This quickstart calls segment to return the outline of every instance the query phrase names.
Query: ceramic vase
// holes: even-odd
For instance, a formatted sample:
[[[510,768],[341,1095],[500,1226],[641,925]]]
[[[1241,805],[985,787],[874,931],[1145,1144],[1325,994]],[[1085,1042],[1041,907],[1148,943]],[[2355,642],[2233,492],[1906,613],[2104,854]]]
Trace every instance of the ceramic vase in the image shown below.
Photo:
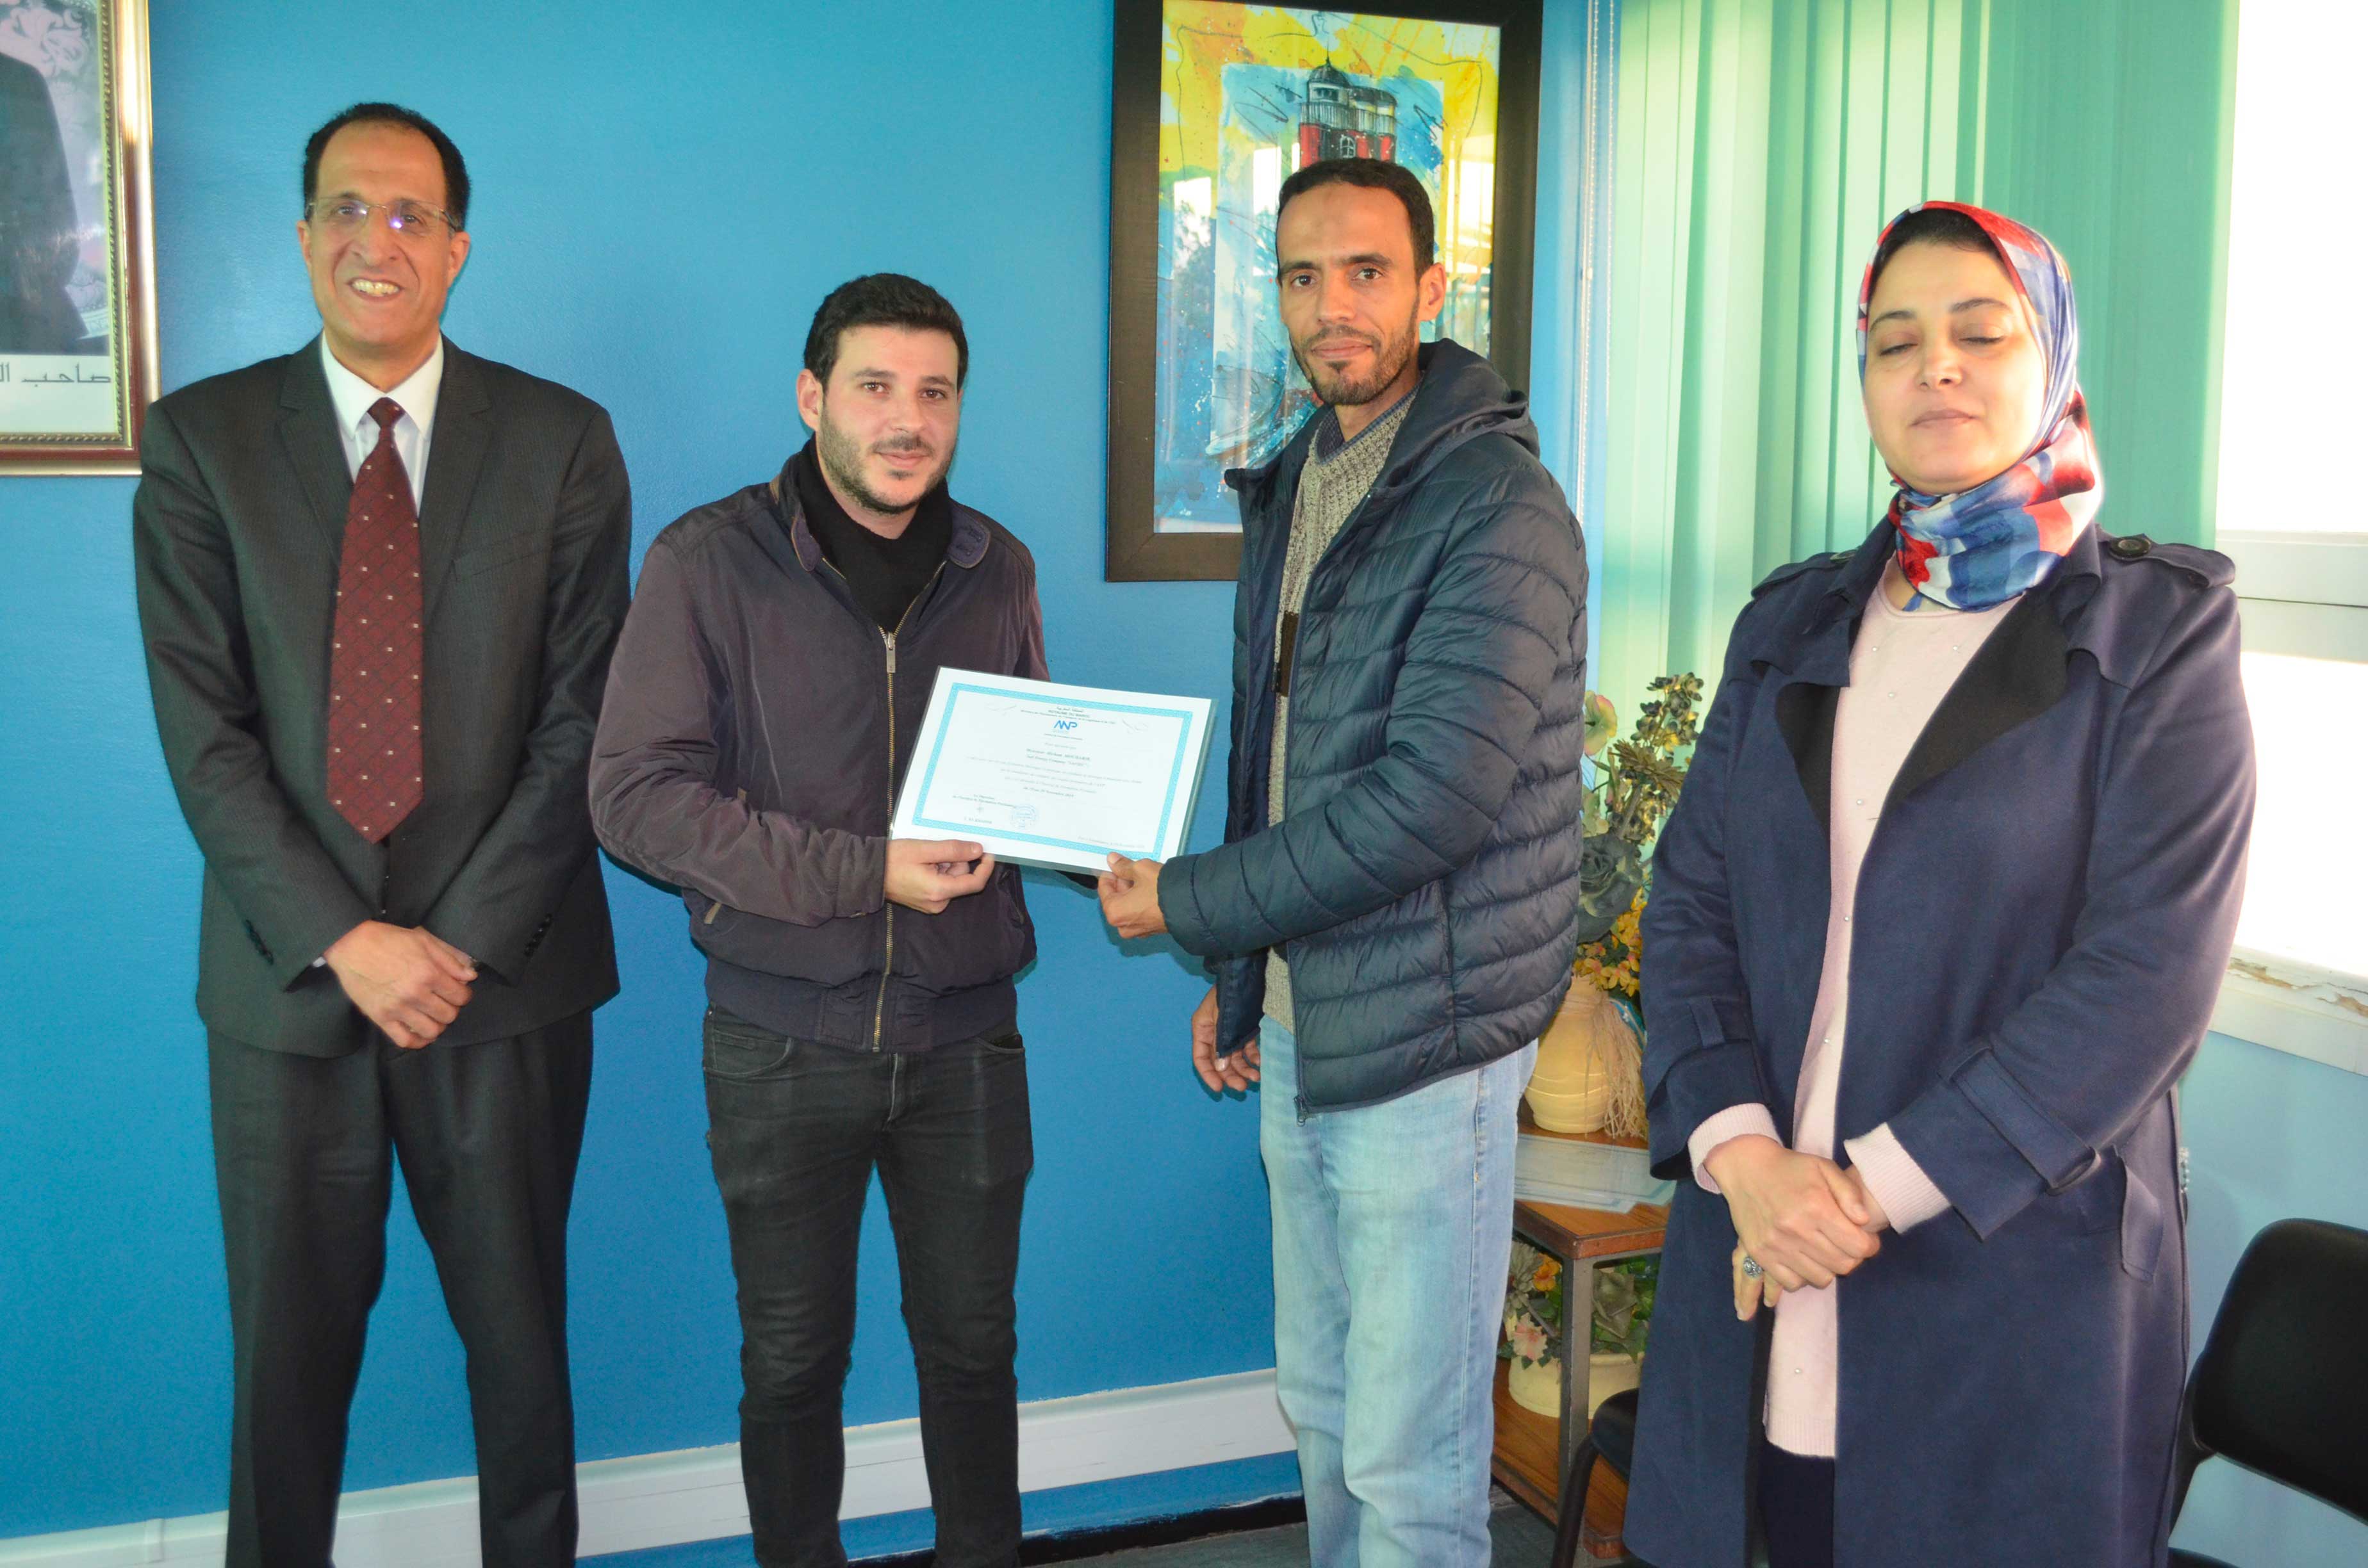
[[[1524,1096],[1539,1127],[1556,1132],[1590,1133],[1602,1131],[1612,1118],[1616,1100],[1641,1099],[1640,1049],[1626,1013],[1601,989],[1583,981],[1577,983],[1542,1037],[1535,1066]]]
[[[1546,1416],[1557,1416],[1561,1414],[1562,1367],[1559,1360],[1551,1358],[1531,1364],[1516,1356],[1508,1362],[1508,1392],[1516,1404],[1526,1410]]]

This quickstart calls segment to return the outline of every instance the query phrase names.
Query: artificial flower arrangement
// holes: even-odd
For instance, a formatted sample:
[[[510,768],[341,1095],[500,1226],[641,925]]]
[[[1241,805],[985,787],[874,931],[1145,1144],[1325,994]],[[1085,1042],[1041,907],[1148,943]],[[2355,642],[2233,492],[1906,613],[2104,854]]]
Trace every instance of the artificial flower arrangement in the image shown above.
[[[1690,672],[1653,679],[1630,739],[1617,740],[1617,712],[1600,693],[1587,694],[1585,747],[1594,776],[1584,800],[1580,904],[1573,992],[1542,1038],[1538,1065],[1525,1092],[1533,1120],[1549,1131],[1638,1139],[1645,1132],[1645,1109],[1641,1074],[1641,918],[1649,892],[1648,846],[1682,788],[1689,753],[1696,738],[1701,680]]]
[[[1654,678],[1630,739],[1615,742],[1616,712],[1600,693],[1588,694],[1586,751],[1593,764],[1595,781],[1584,799],[1580,933],[1582,956],[1612,935],[1620,921],[1640,915],[1649,874],[1646,858],[1650,843],[1681,790],[1691,749],[1698,735],[1695,710],[1702,694],[1702,679],[1690,672]],[[1633,970],[1635,949],[1633,923],[1620,949],[1596,953],[1601,969],[1616,969],[1623,958]],[[1597,982],[1604,989],[1634,994],[1634,984],[1622,986]]]
[[[1517,1238],[1512,1244],[1504,1316],[1505,1338],[1499,1348],[1499,1356],[1531,1369],[1560,1359],[1563,1318],[1563,1267],[1560,1260]]]
[[[1560,1260],[1517,1238],[1512,1244],[1499,1356],[1525,1374],[1552,1373],[1550,1383],[1538,1389],[1533,1401],[1516,1398],[1526,1406],[1550,1413],[1558,1403],[1565,1280],[1564,1266]],[[1656,1254],[1595,1267],[1589,1340],[1591,1354],[1636,1359],[1644,1353],[1657,1286],[1661,1260]]]
[[[1646,886],[1639,884],[1627,908],[1602,937],[1580,946],[1574,969],[1578,980],[1633,1005],[1639,994],[1641,973],[1640,920],[1646,898]]]
[[[1653,679],[1630,739],[1617,740],[1617,711],[1600,693],[1587,693],[1585,750],[1593,772],[1584,801],[1580,913],[1573,992],[1542,1040],[1538,1067],[1526,1092],[1533,1119],[1548,1131],[1635,1138],[1645,1131],[1640,1054],[1641,920],[1649,891],[1649,846],[1679,795],[1696,734],[1702,680],[1690,672]],[[1565,1280],[1562,1261],[1517,1238],[1512,1246],[1499,1355],[1509,1363],[1508,1389],[1517,1403],[1547,1414],[1559,1409]],[[1631,1387],[1652,1312],[1661,1261],[1656,1255],[1595,1267],[1589,1352],[1607,1359],[1588,1380],[1591,1392],[1607,1392],[1623,1361]]]

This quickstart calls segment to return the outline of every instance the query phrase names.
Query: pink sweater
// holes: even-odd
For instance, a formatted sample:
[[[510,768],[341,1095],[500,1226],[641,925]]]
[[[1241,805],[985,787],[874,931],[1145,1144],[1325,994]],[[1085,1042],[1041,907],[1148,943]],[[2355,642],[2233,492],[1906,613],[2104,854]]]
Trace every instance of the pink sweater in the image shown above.
[[[1823,967],[1802,1069],[1791,1148],[1831,1159],[1835,1145],[1835,1108],[1848,1033],[1852,919],[1859,872],[1885,798],[1905,758],[1955,680],[2009,607],[1962,612],[1930,604],[1911,613],[1894,608],[1886,585],[1872,597],[1852,647],[1849,684],[1840,693],[1835,719],[1828,817],[1831,899]],[[1765,1416],[1769,1440],[1793,1454],[1830,1458],[1835,1454],[1839,1345],[1837,1289],[1785,1293],[1776,1309]],[[1884,1124],[1846,1142],[1844,1148],[1896,1229],[1903,1232],[1944,1211],[1950,1202]],[[1768,1107],[1753,1103],[1732,1107],[1705,1119],[1689,1140],[1695,1178],[1707,1191],[1719,1191],[1707,1168],[1708,1156],[1736,1135],[1758,1134],[1782,1142]],[[1883,1049],[1878,1038],[1860,1041],[1861,1049]]]

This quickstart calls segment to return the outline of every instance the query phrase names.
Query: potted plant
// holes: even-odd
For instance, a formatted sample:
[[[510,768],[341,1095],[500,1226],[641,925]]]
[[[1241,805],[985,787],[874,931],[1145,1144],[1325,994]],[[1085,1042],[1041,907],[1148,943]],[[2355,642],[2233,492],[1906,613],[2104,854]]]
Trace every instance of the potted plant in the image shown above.
[[[1517,1238],[1512,1244],[1504,1320],[1505,1336],[1498,1354],[1508,1361],[1508,1391],[1516,1403],[1537,1414],[1554,1415],[1560,1412],[1563,1302],[1563,1268],[1560,1260]]]
[[[1517,1239],[1512,1245],[1500,1357],[1508,1361],[1508,1392],[1518,1405],[1541,1415],[1558,1415],[1562,1408],[1564,1267],[1561,1260]],[[1611,1394],[1636,1386],[1657,1283],[1659,1257],[1652,1256],[1596,1267],[1589,1338],[1588,1412]]]
[[[1647,846],[1679,793],[1686,770],[1680,756],[1689,754],[1698,733],[1694,709],[1701,699],[1702,680],[1691,672],[1659,676],[1647,685],[1652,696],[1641,708],[1630,740],[1613,741],[1617,717],[1610,702],[1599,693],[1588,693],[1586,748],[1596,776],[1584,805],[1579,938],[1583,946],[1603,937],[1645,886]]]
[[[1701,679],[1687,672],[1656,678],[1630,740],[1615,741],[1616,713],[1601,694],[1588,693],[1586,748],[1595,773],[1584,807],[1578,948],[1571,993],[1544,1034],[1526,1096],[1533,1119],[1550,1131],[1640,1137],[1645,1129],[1641,1073],[1641,1017],[1636,1009],[1641,959],[1640,922],[1649,886],[1648,846],[1682,787],[1687,755],[1696,737]]]
[[[1661,1255],[1655,1254],[1599,1267],[1594,1270],[1595,1294],[1590,1339],[1589,1415],[1606,1396],[1637,1387],[1660,1271]]]

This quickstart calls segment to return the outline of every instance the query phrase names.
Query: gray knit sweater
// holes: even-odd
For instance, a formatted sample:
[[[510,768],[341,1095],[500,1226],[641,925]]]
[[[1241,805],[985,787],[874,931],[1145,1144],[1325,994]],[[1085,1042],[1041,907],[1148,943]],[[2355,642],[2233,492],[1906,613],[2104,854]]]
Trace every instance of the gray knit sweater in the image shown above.
[[[1350,439],[1342,440],[1335,410],[1325,410],[1297,487],[1278,609],[1279,621],[1299,614],[1310,575],[1334,537],[1360,504],[1385,466],[1392,444],[1415,400],[1409,392]],[[1284,762],[1289,717],[1289,696],[1278,695],[1269,772],[1268,824],[1279,824],[1284,818]],[[1264,1012],[1287,1030],[1293,1028],[1288,966],[1280,947],[1268,955]]]

